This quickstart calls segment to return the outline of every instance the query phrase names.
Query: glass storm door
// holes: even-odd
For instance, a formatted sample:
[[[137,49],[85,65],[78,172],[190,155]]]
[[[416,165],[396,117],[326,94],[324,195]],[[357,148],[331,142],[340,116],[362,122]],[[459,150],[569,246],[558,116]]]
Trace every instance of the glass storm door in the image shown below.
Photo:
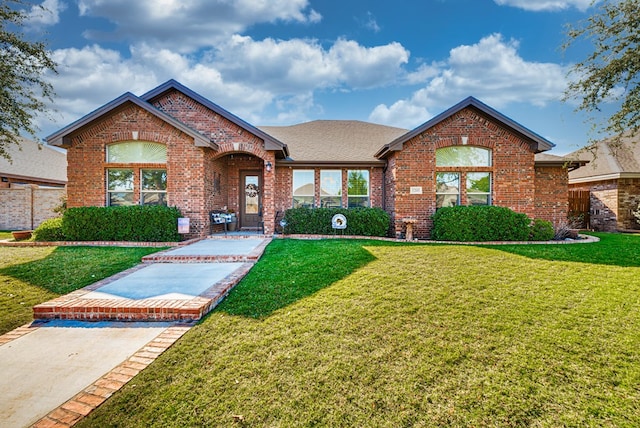
[[[240,226],[244,228],[257,228],[262,215],[261,210],[261,176],[259,172],[255,171],[242,171],[241,176],[242,190],[240,195],[241,201],[240,207],[241,211]]]

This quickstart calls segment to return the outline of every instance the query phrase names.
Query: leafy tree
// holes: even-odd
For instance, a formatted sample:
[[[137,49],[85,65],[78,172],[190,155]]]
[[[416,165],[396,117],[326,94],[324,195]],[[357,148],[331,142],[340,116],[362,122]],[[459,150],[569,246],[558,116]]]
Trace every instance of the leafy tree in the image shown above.
[[[32,120],[36,112],[45,112],[45,101],[52,101],[53,90],[52,85],[43,80],[42,76],[48,69],[56,73],[56,64],[50,57],[50,53],[43,42],[29,42],[20,30],[24,25],[27,13],[19,7],[26,4],[24,0],[3,0],[0,4],[0,155],[9,159],[8,148],[10,144],[19,144],[18,137],[23,131],[35,137],[37,129]]]
[[[568,35],[569,39],[565,45],[565,49],[579,40],[587,40],[593,43],[594,52],[573,67],[572,73],[578,79],[570,83],[565,94],[565,100],[577,98],[582,101],[577,109],[592,113],[600,111],[600,107],[603,103],[611,101],[622,101],[619,110],[610,116],[604,130],[617,136],[629,131],[634,135],[640,128],[640,88],[638,87],[640,66],[640,0],[603,0],[599,2],[594,0],[592,5],[597,7],[596,12],[577,26],[569,26]]]

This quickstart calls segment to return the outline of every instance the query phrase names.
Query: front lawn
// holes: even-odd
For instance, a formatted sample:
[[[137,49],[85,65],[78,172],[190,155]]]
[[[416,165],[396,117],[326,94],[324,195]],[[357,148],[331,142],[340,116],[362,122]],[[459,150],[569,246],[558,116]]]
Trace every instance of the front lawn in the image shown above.
[[[217,309],[78,426],[164,426],[339,426],[343,427],[458,426],[640,426],[640,296],[640,237],[601,234],[602,243],[583,245],[545,245],[494,247],[393,244],[373,241],[316,241],[274,240],[259,263]]]
[[[0,334],[4,333],[32,321],[32,306],[83,287],[138,264],[143,256],[161,250],[162,248],[87,247],[86,247],[0,247]]]

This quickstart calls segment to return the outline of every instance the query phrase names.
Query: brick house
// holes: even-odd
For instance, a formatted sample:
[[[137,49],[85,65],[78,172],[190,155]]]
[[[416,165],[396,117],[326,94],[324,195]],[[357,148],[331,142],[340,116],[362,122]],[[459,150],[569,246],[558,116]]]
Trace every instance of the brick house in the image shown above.
[[[615,140],[603,140],[566,156],[567,158],[589,160],[589,165],[569,173],[569,190],[582,190],[590,192],[590,227],[596,230],[607,231],[632,230],[639,230],[640,226],[633,214],[640,204],[640,145],[636,139],[625,137]]]
[[[68,206],[146,204],[166,204],[178,207],[191,222],[190,237],[206,235],[210,230],[209,211],[225,209],[237,212],[239,227],[252,230],[263,224],[266,235],[274,232],[276,214],[294,206],[343,207],[376,206],[387,210],[392,216],[392,235],[401,236],[404,232],[404,219],[415,218],[415,237],[428,238],[431,216],[438,207],[457,204],[490,204],[506,206],[535,218],[546,219],[556,223],[566,219],[568,179],[565,158],[540,154],[552,148],[553,144],[472,97],[466,99],[412,131],[357,121],[316,121],[290,126],[257,128],[177,82],[170,80],[140,97],[127,93],[48,137],[48,143],[68,148]]]

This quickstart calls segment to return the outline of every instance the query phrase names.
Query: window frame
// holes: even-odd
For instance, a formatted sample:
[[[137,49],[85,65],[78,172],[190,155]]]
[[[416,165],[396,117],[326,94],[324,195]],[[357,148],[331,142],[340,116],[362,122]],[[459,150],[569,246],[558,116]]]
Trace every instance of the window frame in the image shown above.
[[[467,205],[490,206],[492,203],[492,176],[491,172],[471,171],[465,173],[465,191],[466,195]],[[470,191],[469,182],[469,174],[485,174],[488,176],[489,186],[489,190],[486,192],[474,191]],[[470,195],[482,195],[486,197],[486,204],[474,204],[470,203]]]
[[[439,204],[439,197],[444,198],[443,203],[447,196],[454,195],[456,196],[456,203],[452,206],[456,206],[461,204],[461,188],[460,184],[462,179],[462,173],[458,171],[437,171],[435,176],[436,190],[436,210],[443,207],[453,205],[446,205],[440,204],[442,206],[438,206]],[[439,185],[438,176],[445,174],[455,176],[457,177],[457,192],[445,191],[438,191],[438,183]]]
[[[166,198],[168,181],[167,172],[166,168],[140,168],[140,205],[162,205],[166,206],[167,202]],[[145,182],[144,175],[145,171],[149,171],[164,172],[164,189],[151,189],[149,190],[145,189]],[[151,203],[146,203],[144,197],[148,195],[158,195],[158,199],[164,203],[159,204]]]
[[[107,206],[128,206],[135,205],[135,185],[134,181],[135,173],[134,168],[107,168],[105,180],[106,180],[107,202]],[[131,187],[129,191],[129,189],[116,189],[118,188],[111,189],[112,180],[111,179],[111,171],[129,171],[130,178],[126,180],[130,183]],[[117,194],[124,194],[131,195],[131,203],[123,203],[113,204],[113,196]],[[123,198],[123,202],[127,200],[126,198]]]
[[[342,208],[343,206],[342,196],[343,192],[343,183],[342,179],[343,175],[343,169],[320,169],[320,207],[337,208]],[[330,178],[330,174],[335,174],[338,176],[333,178],[337,180],[337,193],[333,194],[329,194],[323,195],[323,183],[325,178]],[[327,203],[335,200],[338,200],[338,205],[332,204]]]
[[[137,140],[116,142],[105,146],[105,162],[104,166],[105,172],[105,181],[104,185],[105,193],[105,206],[131,205],[153,205],[145,202],[146,197],[151,194],[158,194],[162,196],[158,198],[162,205],[169,205],[168,197],[169,179],[166,160],[167,154],[167,148],[165,144],[151,141]],[[128,190],[124,192],[109,189],[110,185],[109,174],[109,170],[127,170],[132,171],[132,190]],[[164,189],[160,190],[152,190],[144,189],[143,176],[143,172],[148,170],[164,171],[165,176]],[[126,193],[134,195],[131,198],[131,203],[114,205],[113,195],[116,193]],[[132,147],[123,150],[124,155],[121,159],[114,158],[111,152],[114,146],[127,145]],[[145,153],[149,153],[152,159],[147,162],[138,156]],[[135,145],[140,145],[136,149]]]
[[[315,169],[294,169],[292,173],[292,207],[295,208],[306,207],[311,208],[315,208],[315,188],[316,184],[315,175]],[[311,182],[307,182],[301,185],[296,188],[296,175],[301,175],[302,173],[306,173],[311,175]],[[311,193],[309,194],[296,194],[296,190],[304,187],[309,185],[310,183]],[[296,204],[296,198],[304,198],[302,204]],[[306,200],[310,200],[310,206],[307,206]]]
[[[346,185],[347,191],[347,208],[371,207],[371,175],[369,169],[348,169],[347,172],[347,181]],[[351,194],[350,189],[351,174],[356,172],[360,172],[366,175],[366,195],[358,194]],[[357,204],[352,203],[352,200],[359,200],[357,199],[363,200],[364,204],[361,203]]]

